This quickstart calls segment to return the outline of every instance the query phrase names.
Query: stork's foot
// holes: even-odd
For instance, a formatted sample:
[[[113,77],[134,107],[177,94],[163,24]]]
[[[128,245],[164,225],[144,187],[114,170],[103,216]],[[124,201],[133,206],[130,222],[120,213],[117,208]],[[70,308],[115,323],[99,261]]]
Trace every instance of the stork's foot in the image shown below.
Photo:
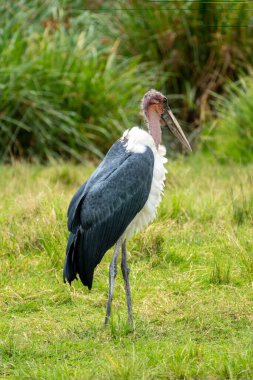
[[[131,296],[129,277],[130,270],[127,263],[127,256],[126,245],[126,241],[124,241],[122,245],[122,255],[121,268],[124,281],[124,285],[126,294],[127,307],[128,311],[128,323],[132,325],[133,325],[132,303]]]
[[[111,307],[113,296],[114,288],[114,284],[115,278],[117,274],[117,263],[120,245],[119,241],[118,243],[117,241],[115,248],[115,249],[112,260],[110,264],[109,271],[109,288],[108,297],[107,310],[105,320],[105,325],[109,324],[108,323],[111,312]]]
[[[104,325],[107,326],[109,321],[109,315],[106,315]]]

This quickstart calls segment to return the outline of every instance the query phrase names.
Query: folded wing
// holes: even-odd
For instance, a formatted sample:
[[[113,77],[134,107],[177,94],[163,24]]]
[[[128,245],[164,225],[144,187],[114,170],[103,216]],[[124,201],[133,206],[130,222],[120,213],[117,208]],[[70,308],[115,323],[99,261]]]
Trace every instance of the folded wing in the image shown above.
[[[64,278],[71,282],[78,273],[84,285],[92,287],[93,273],[96,265],[100,262],[106,251],[114,245],[137,214],[144,206],[148,198],[151,186],[153,175],[154,158],[152,150],[147,147],[144,153],[134,153],[126,151],[122,141],[117,141],[110,150],[103,161],[87,182],[81,186],[74,196],[70,204],[68,212],[68,226],[71,233],[69,239],[66,261],[64,271]]]

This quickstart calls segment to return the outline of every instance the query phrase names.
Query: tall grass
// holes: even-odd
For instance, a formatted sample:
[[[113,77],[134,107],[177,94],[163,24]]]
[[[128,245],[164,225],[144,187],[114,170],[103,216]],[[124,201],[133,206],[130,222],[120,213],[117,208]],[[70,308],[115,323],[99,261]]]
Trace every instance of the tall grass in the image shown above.
[[[228,77],[234,79],[238,77],[238,73],[243,70],[247,71],[247,65],[253,63],[253,28],[251,24],[251,10],[252,5],[250,1],[238,2],[234,1],[226,2],[183,1],[147,2],[140,0],[134,0],[130,2],[122,0],[119,5],[125,10],[112,12],[116,34],[119,29],[123,42],[121,46],[123,53],[129,56],[140,54],[144,61],[150,61],[162,63],[164,72],[171,72],[166,85],[166,92],[172,94],[171,103],[179,107],[181,118],[188,123],[188,128],[192,130],[200,125],[210,114],[211,109],[210,98],[210,91],[221,92]]]
[[[249,71],[253,61],[253,30],[250,17],[250,1],[229,3],[194,1],[146,2],[140,0],[112,2],[69,0],[44,1],[40,0],[17,0],[14,5],[7,1],[0,2],[0,52],[0,157],[5,161],[10,161],[13,157],[38,158],[43,161],[59,155],[80,160],[87,154],[101,157],[123,130],[140,121],[138,116],[139,102],[145,91],[154,86],[168,94],[170,104],[193,141],[197,137],[203,123],[216,109],[211,102],[210,93],[222,93],[228,78],[235,80],[239,74]]]
[[[202,139],[205,149],[215,154],[215,157],[222,162],[237,162],[245,164],[253,160],[253,82],[253,78],[244,78],[227,86],[227,91],[225,96],[219,96],[215,95],[215,105],[217,109],[218,119],[214,122],[206,129]]]
[[[38,14],[30,15],[30,7],[21,7],[10,23],[6,21],[1,44],[0,65],[0,81],[1,91],[0,114],[1,140],[0,140],[1,156],[6,160],[13,156],[20,157],[47,159],[53,156],[70,156],[80,159],[86,152],[101,156],[124,129],[128,128],[134,121],[138,120],[139,102],[144,92],[157,83],[162,76],[157,70],[149,72],[149,63],[139,63],[139,57],[129,58],[120,57],[117,53],[118,41],[104,42],[102,31],[106,24],[100,17],[87,11],[74,17],[68,16],[68,12],[59,6],[51,9],[51,16],[48,8],[44,7],[46,19]],[[28,32],[24,26],[20,26],[20,20],[24,17],[34,17],[33,26]],[[9,18],[9,13],[5,11],[5,17]]]

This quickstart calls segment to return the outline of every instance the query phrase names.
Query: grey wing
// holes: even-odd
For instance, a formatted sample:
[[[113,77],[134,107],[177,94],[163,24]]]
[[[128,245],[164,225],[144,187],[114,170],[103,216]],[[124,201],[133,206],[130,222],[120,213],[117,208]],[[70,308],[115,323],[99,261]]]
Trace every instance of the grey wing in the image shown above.
[[[79,210],[81,203],[84,198],[86,194],[87,181],[80,186],[80,187],[75,194],[70,203],[67,214],[68,220],[68,228],[71,232],[75,233],[78,229],[80,225],[80,215]]]
[[[151,186],[153,175],[153,168],[154,158],[151,150],[148,147],[145,152],[141,154],[134,153],[128,156],[123,163],[104,180],[94,184],[86,196],[84,201],[80,209],[80,215],[81,225],[87,236],[87,247],[88,259],[95,266],[99,263],[104,254],[120,237],[139,211],[143,208],[148,198]]]
[[[93,185],[85,198],[80,209],[80,218],[83,231],[82,238],[82,251],[78,255],[78,271],[81,279],[84,278],[86,282],[92,282],[94,269],[101,260],[107,250],[114,245],[137,214],[144,206],[148,198],[151,186],[153,174],[153,153],[148,147],[145,153],[128,155],[123,163],[108,176],[105,181],[100,181]]]
[[[93,187],[93,186],[106,180],[107,177],[111,175],[111,173],[118,169],[118,168],[127,158],[131,154],[126,152],[124,147],[122,141],[118,140],[111,148],[108,152],[104,159],[88,180],[80,186],[81,187],[77,190],[70,203],[67,214],[68,218],[68,228],[71,233],[76,233],[81,223],[80,218],[80,208],[85,199],[87,194]]]
[[[116,148],[116,159],[115,154],[107,156],[101,166],[86,183],[75,203],[76,210],[73,220],[69,225],[74,225],[76,229],[70,230],[74,233],[79,230],[75,246],[75,254],[76,270],[84,284],[91,288],[94,270],[96,266],[101,260],[107,250],[115,244],[130,223],[145,204],[148,198],[151,186],[153,175],[154,158],[152,150],[147,147],[145,153],[130,153],[125,150],[122,142],[118,142]]]

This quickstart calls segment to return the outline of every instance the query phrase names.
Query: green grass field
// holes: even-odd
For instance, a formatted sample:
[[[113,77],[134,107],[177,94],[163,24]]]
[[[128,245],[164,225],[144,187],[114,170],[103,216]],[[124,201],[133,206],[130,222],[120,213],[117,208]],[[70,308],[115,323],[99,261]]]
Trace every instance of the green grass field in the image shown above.
[[[116,284],[112,320],[107,328],[103,327],[108,285],[108,266],[112,252],[108,252],[96,271],[93,288],[90,293],[79,281],[70,286],[63,284],[62,273],[67,235],[66,222],[66,209],[74,191],[92,171],[93,167],[72,166],[65,164],[42,166],[20,164],[0,167],[0,220],[1,224],[0,239],[1,260],[0,293],[1,318],[0,323],[0,377],[14,379],[218,379],[253,379],[253,269],[253,185],[252,166],[221,166],[212,162],[203,164],[201,156],[188,159],[179,159],[169,164],[165,195],[156,221],[143,232],[132,239],[128,244],[135,325],[133,329],[128,325],[122,276],[119,270]]]

